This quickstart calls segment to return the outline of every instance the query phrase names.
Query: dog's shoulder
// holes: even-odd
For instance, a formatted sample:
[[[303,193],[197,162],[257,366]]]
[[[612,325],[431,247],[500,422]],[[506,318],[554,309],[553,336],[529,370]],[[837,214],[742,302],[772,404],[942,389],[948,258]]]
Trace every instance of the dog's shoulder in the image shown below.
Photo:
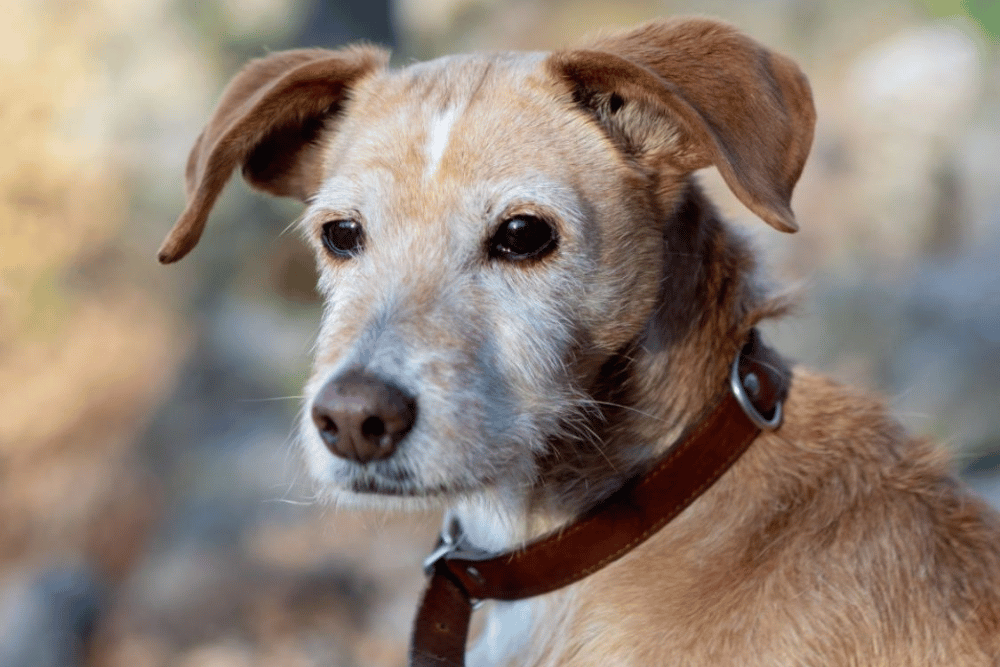
[[[870,640],[874,656],[893,657],[912,649],[912,655],[965,655],[975,664],[1000,653],[1000,515],[966,490],[954,474],[950,451],[935,442],[912,436],[903,428],[882,399],[797,368],[786,408],[786,422],[779,431],[760,440],[757,474],[773,491],[771,506],[757,517],[756,534],[748,540],[743,563],[758,561],[783,572],[785,586],[799,586],[800,599],[816,601],[843,636],[880,629]]]
[[[669,527],[621,562],[586,581],[587,599],[601,601],[578,615],[575,622],[590,629],[571,634],[586,637],[612,617],[638,637],[654,626],[664,639],[652,649],[666,651],[685,664],[925,664],[918,656],[939,655],[950,665],[986,664],[1000,652],[1000,515],[966,492],[952,473],[948,452],[931,442],[910,436],[881,399],[796,368],[782,428],[761,437],[723,479]],[[573,651],[606,653],[598,639]],[[646,656],[644,664],[658,664],[659,658]]]

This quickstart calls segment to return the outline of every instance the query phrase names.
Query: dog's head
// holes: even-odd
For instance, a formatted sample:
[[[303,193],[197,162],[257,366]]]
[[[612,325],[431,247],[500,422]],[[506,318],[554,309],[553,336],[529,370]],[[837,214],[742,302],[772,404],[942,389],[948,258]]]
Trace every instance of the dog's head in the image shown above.
[[[188,206],[160,251],[161,262],[176,262],[196,244],[214,201],[237,165],[253,187],[306,202],[301,227],[317,255],[325,307],[314,372],[307,387],[302,436],[311,472],[340,498],[457,496],[490,488],[527,489],[541,477],[555,441],[587,440],[600,410],[594,387],[612,385],[621,360],[634,359],[651,339],[670,340],[660,313],[700,297],[697,222],[709,214],[692,213],[691,171],[714,164],[738,198],[770,225],[787,232],[797,229],[788,202],[809,150],[814,117],[808,84],[795,65],[721,23],[700,19],[654,22],[575,51],[449,57],[390,71],[385,53],[372,47],[280,52],[252,62],[233,79],[191,154],[187,170]],[[699,308],[680,308],[695,328]],[[699,307],[718,310],[736,306],[722,301]]]

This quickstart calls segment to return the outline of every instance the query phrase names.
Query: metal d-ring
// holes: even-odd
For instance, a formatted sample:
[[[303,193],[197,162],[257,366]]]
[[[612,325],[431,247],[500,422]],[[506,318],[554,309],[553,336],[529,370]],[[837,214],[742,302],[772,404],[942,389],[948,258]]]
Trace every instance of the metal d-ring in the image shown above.
[[[761,389],[760,380],[755,373],[748,373],[746,378],[741,378],[739,372],[739,363],[742,356],[742,350],[736,356],[733,363],[730,378],[731,390],[740,406],[751,421],[761,429],[771,431],[777,429],[782,420],[782,404],[780,400],[776,402],[772,416],[768,419],[763,416],[754,405],[750,394],[757,395]]]
[[[458,550],[458,543],[461,538],[462,533],[460,525],[455,517],[449,516],[439,535],[438,543],[432,551],[425,559],[423,563],[423,568],[425,575],[429,576],[433,573],[435,565],[438,561],[450,554]]]
[[[464,535],[458,520],[453,516],[449,516],[439,536],[438,542],[434,549],[425,559],[423,563],[423,569],[426,576],[432,576],[438,562],[450,556],[469,556],[474,557],[480,555],[475,552],[463,549],[460,545]],[[482,576],[474,566],[470,566],[465,569],[474,579],[481,580]],[[469,603],[473,611],[479,609],[485,600],[469,598]]]

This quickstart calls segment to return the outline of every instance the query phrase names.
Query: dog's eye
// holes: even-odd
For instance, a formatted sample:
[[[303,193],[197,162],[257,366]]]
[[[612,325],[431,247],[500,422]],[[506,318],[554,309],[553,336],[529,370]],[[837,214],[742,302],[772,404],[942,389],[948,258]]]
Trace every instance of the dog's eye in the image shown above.
[[[364,235],[360,223],[353,220],[336,220],[324,224],[322,228],[322,240],[325,247],[335,255],[346,258],[358,254],[363,248]]]
[[[517,216],[502,223],[490,242],[490,256],[511,261],[517,261],[541,257],[555,248],[556,242],[556,235],[554,229],[544,220],[531,216]]]

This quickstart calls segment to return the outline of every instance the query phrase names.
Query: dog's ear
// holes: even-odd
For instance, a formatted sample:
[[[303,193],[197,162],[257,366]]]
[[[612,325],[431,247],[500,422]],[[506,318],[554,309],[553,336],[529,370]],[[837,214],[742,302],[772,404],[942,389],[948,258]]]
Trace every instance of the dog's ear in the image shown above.
[[[370,46],[355,46],[339,50],[307,49],[278,52],[250,62],[229,83],[208,123],[196,141],[189,157],[186,170],[187,206],[161,247],[158,259],[163,263],[174,262],[186,255],[198,242],[212,207],[235,168],[241,165],[244,177],[251,185],[274,195],[294,197],[303,200],[313,194],[319,183],[321,155],[315,140],[329,118],[335,115],[343,102],[350,86],[366,75],[384,67],[388,59],[386,51]]]
[[[652,22],[625,33],[600,39],[581,50],[556,52],[547,63],[554,75],[571,86],[575,101],[593,114],[622,149],[643,162],[671,166],[684,172],[715,164],[733,193],[752,211],[778,230],[792,232],[798,229],[789,200],[804,165],[812,139],[815,115],[810,88],[805,76],[791,60],[770,51],[728,25],[707,19],[690,18]]]

